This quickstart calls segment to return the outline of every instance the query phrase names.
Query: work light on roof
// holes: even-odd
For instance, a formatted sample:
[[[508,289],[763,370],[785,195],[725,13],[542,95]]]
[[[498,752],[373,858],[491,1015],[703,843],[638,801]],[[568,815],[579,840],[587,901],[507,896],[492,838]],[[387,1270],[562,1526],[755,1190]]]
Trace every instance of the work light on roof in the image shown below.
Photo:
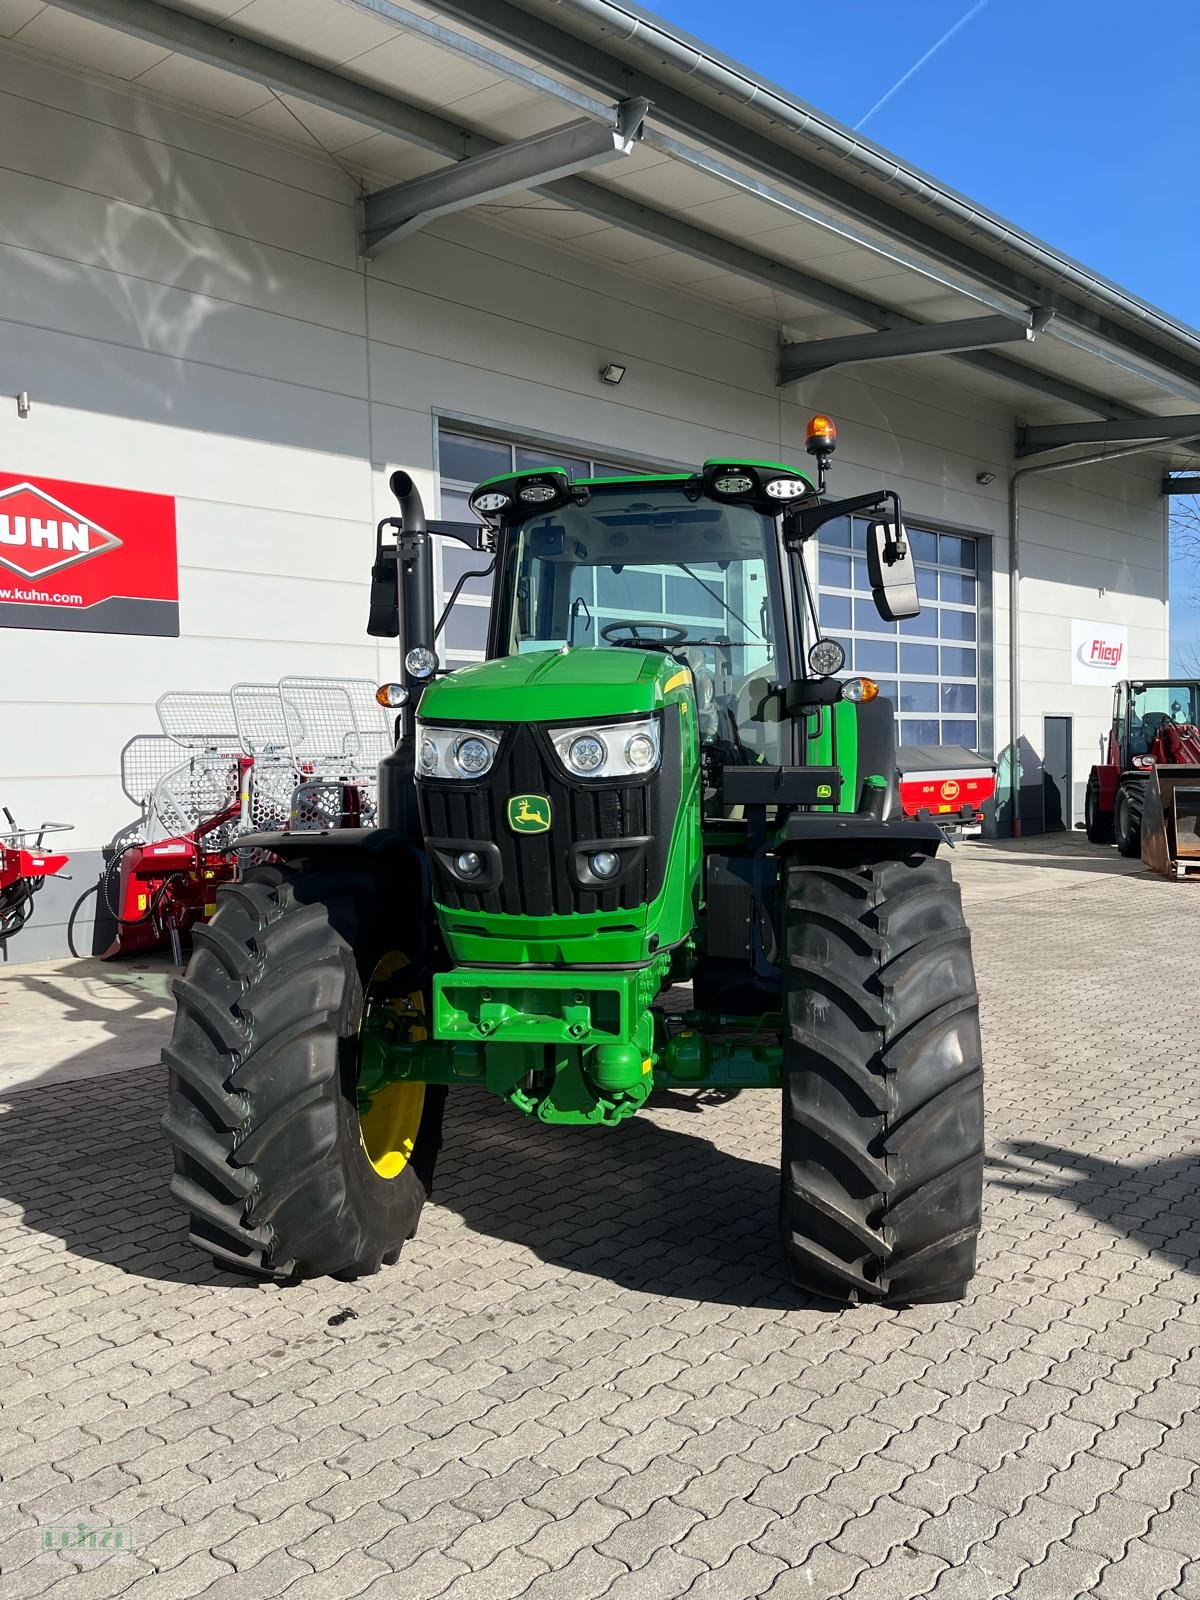
[[[764,487],[767,495],[776,500],[790,500],[800,498],[811,491],[811,486],[802,478],[791,477],[785,478],[780,477],[767,481]]]
[[[493,513],[505,509],[511,502],[511,496],[507,493],[496,491],[488,491],[473,496],[471,503],[473,509],[480,512]]]
[[[713,480],[713,488],[717,493],[734,496],[751,493],[755,486],[753,478],[745,474],[733,472],[728,472],[717,476]]]
[[[559,498],[559,490],[550,484],[534,483],[527,483],[518,490],[518,497],[523,503],[532,505],[543,504]]]

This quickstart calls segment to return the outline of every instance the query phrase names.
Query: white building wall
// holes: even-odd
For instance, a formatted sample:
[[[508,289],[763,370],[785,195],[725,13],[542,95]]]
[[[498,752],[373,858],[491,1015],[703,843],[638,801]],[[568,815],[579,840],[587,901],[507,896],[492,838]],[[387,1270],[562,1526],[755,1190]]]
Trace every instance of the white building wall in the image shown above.
[[[836,492],[893,484],[910,514],[992,537],[995,563],[994,717],[997,748],[1007,740],[1007,482],[1013,413],[945,383],[950,367],[848,369],[777,394],[773,327],[488,225],[482,212],[433,226],[366,267],[356,256],[355,184],[333,166],[152,98],[50,69],[15,51],[0,52],[0,395],[30,392],[31,416],[0,400],[0,470],[172,494],[177,498],[181,638],[172,640],[0,629],[0,800],[29,821],[48,814],[76,823],[76,847],[97,847],[130,818],[116,778],[124,739],[155,727],[153,701],[165,688],[210,688],[292,672],[387,675],[393,654],[364,635],[374,520],[390,511],[387,471],[406,465],[432,500],[436,415],[482,420],[607,452],[691,463],[721,452],[801,458],[805,417],[818,406],[839,418]],[[1107,717],[1107,694],[1070,687],[1070,618],[1128,623],[1133,673],[1166,670],[1165,522],[1154,466],[1136,459],[1106,468],[1029,480],[1024,488],[1023,735],[1040,752],[1042,714],[1073,713],[1078,787]],[[600,385],[596,369],[611,356],[630,368],[618,391]],[[681,262],[681,279],[694,283],[707,269]],[[984,490],[974,480],[984,468],[998,475]]]

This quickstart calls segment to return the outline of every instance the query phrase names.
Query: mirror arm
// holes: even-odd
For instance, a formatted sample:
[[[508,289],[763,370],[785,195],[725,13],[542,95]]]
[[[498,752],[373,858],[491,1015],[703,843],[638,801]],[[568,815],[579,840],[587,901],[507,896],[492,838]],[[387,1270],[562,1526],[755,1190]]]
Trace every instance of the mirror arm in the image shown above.
[[[894,515],[894,525],[899,527],[901,521],[899,497],[894,490],[878,490],[840,500],[823,502],[817,505],[789,509],[784,516],[784,537],[789,546],[794,547],[805,542],[831,521],[856,512],[878,511],[890,502]]]

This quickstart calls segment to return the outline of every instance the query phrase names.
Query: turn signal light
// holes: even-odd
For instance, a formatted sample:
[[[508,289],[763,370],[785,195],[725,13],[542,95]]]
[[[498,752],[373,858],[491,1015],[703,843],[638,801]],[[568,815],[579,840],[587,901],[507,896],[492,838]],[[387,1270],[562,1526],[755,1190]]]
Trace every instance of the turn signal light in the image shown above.
[[[872,700],[877,697],[880,691],[878,683],[869,677],[857,676],[845,680],[840,691],[841,698],[857,702],[862,702]]]
[[[831,452],[836,448],[837,438],[837,429],[831,418],[821,413],[810,418],[806,428],[806,450],[811,454],[822,452]]]
[[[393,683],[385,683],[377,688],[375,695],[378,704],[387,709],[397,709],[407,703],[409,699],[409,691],[404,685]]]

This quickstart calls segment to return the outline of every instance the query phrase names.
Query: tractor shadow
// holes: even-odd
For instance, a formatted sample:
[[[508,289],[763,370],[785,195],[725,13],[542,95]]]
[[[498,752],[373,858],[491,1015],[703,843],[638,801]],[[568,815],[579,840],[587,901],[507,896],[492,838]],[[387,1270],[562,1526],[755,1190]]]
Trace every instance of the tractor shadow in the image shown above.
[[[987,1159],[987,1187],[1021,1193],[1038,1199],[1059,1198],[1098,1224],[1142,1245],[1150,1256],[1178,1270],[1200,1278],[1200,1149],[1142,1164],[1125,1163],[1037,1141],[1011,1141]]]
[[[712,1104],[678,1093],[656,1094],[648,1109],[617,1128],[535,1125],[477,1091],[454,1091],[447,1100],[444,1144],[434,1190],[434,1204],[458,1214],[473,1232],[526,1248],[552,1267],[603,1279],[635,1292],[704,1302],[777,1309],[826,1309],[827,1303],[800,1293],[788,1283],[778,1231],[778,1096],[763,1090],[764,1116],[751,1113],[750,1122],[765,1129],[761,1161],[727,1148],[732,1137],[745,1144],[749,1090],[733,1102]]]
[[[774,1113],[769,1151],[761,1162],[718,1147],[713,1138],[745,1137],[737,1102],[693,1109],[689,1097],[676,1095],[617,1129],[537,1126],[478,1090],[461,1089],[450,1095],[433,1203],[422,1228],[422,1241],[436,1243],[438,1209],[457,1214],[473,1232],[526,1249],[553,1267],[602,1279],[642,1293],[710,1303],[789,1309],[827,1309],[788,1285],[776,1224],[778,1178]],[[156,1064],[91,1077],[23,1084],[0,1091],[0,1194],[30,1231],[62,1241],[70,1254],[144,1280],[260,1291],[260,1284],[218,1268],[189,1241],[182,1211],[170,1193],[171,1157],[158,1123],[166,1101],[165,1072]],[[88,1051],[73,1058],[71,1066],[86,1070]],[[662,1125],[686,1117],[689,1130]]]

